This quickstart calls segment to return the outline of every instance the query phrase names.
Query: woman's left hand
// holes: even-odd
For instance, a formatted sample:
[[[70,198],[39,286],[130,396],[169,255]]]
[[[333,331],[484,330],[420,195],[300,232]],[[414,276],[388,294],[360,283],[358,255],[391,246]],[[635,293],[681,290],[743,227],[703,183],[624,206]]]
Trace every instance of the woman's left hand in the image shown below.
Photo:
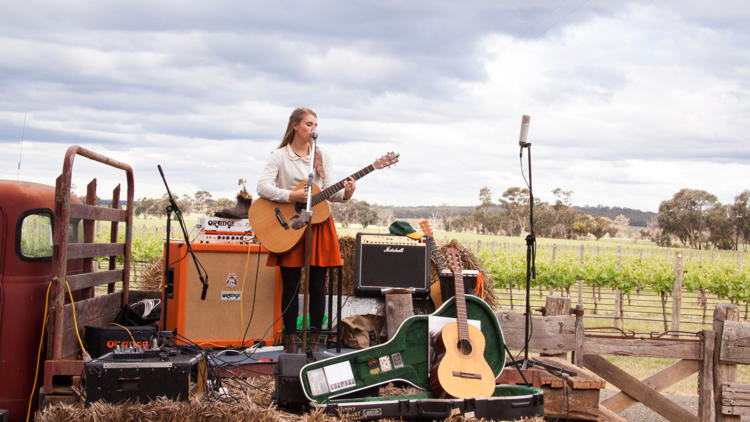
[[[349,179],[344,181],[344,197],[343,195],[344,200],[348,200],[352,197],[354,192],[356,188],[356,184],[355,180],[351,177]]]

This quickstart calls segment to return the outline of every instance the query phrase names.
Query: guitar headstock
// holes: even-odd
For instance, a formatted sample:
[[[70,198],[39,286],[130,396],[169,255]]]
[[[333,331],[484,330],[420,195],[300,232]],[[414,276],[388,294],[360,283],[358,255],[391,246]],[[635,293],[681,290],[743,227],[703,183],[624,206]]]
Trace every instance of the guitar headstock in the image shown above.
[[[453,248],[448,248],[446,252],[448,259],[448,263],[451,270],[455,274],[463,274],[463,268],[461,260],[460,255],[457,249]]]
[[[433,229],[431,223],[427,220],[423,220],[418,223],[422,232],[426,235],[433,237]]]
[[[395,165],[398,161],[399,153],[390,152],[376,160],[373,164],[374,169],[381,169]]]

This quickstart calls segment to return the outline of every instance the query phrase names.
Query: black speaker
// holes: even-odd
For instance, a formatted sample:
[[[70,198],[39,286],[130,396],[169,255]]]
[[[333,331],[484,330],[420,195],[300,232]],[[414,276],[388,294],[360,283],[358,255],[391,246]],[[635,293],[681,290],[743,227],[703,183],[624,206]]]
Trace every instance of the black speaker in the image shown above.
[[[427,237],[416,240],[408,237],[389,234],[374,234],[358,233],[356,238],[355,257],[355,294],[365,296],[381,296],[385,290],[396,288],[411,289],[415,298],[424,298],[430,295],[430,256],[431,238]]]

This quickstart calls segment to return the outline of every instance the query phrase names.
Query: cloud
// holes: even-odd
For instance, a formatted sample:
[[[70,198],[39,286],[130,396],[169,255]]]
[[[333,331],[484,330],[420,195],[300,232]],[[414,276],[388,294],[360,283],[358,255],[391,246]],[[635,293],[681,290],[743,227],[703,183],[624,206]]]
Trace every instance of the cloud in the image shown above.
[[[163,189],[155,164],[162,164],[176,192],[188,194],[200,189],[231,196],[238,178],[256,181],[270,151],[280,142],[291,109],[303,105],[317,110],[322,144],[332,152],[339,176],[353,173],[387,151],[402,152],[398,167],[378,172],[359,183],[356,197],[381,204],[476,204],[480,188],[488,185],[498,197],[508,187],[522,185],[516,142],[521,114],[532,115],[530,139],[533,145],[534,180],[542,198],[555,187],[576,191],[575,202],[652,209],[682,187],[704,188],[727,201],[746,187],[741,176],[750,167],[750,147],[743,137],[748,131],[748,5],[687,1],[632,2],[601,3],[581,1],[535,0],[522,4],[492,1],[464,3],[400,2],[357,3],[333,1],[286,4],[275,2],[56,2],[42,1],[7,4],[0,19],[0,114],[0,178],[15,178],[24,113],[27,117],[22,174],[24,179],[51,184],[59,171],[66,146],[76,143],[131,164],[136,172],[136,196],[161,196]],[[76,170],[83,180],[99,174],[96,166],[83,165]],[[720,182],[711,172],[736,175]],[[108,182],[116,183],[117,175],[106,176]]]

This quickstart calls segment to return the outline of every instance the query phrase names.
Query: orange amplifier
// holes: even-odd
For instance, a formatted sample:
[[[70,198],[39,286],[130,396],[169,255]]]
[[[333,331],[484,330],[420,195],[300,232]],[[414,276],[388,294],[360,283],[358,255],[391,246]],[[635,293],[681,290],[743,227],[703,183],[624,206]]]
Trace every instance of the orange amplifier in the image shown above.
[[[162,296],[166,310],[165,330],[171,331],[176,329],[177,333],[203,346],[240,346],[246,328],[245,345],[252,345],[254,341],[263,338],[269,345],[273,343],[274,333],[281,330],[282,322],[280,317],[281,279],[276,267],[266,267],[268,250],[258,245],[210,243],[191,243],[192,249],[208,275],[208,289],[206,299],[201,301],[202,286],[196,268],[184,242],[172,242],[169,249],[170,255],[168,260],[174,269],[173,299],[165,300],[164,290]],[[251,315],[252,319],[248,328]]]

